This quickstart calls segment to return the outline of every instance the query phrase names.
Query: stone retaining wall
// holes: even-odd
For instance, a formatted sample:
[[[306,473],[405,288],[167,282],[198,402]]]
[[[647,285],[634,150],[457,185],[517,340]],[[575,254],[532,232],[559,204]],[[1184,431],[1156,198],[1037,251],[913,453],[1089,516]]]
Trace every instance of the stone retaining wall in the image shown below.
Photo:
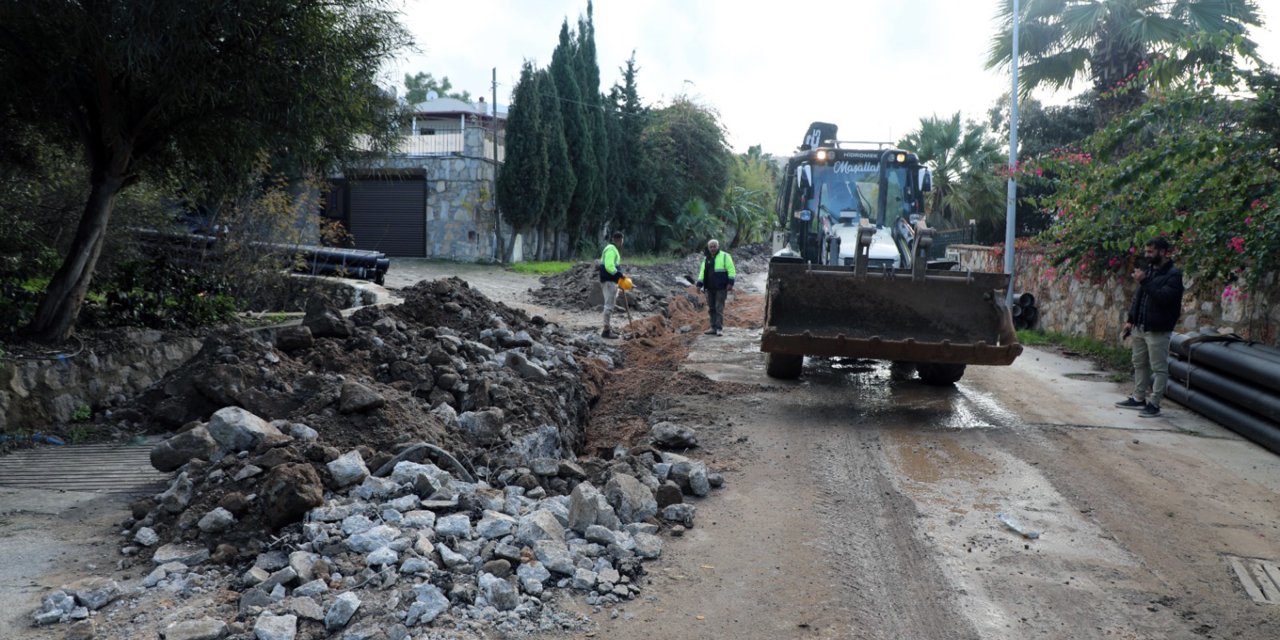
[[[1058,333],[1115,341],[1121,331],[1135,287],[1131,279],[1112,277],[1099,281],[1075,278],[1074,274],[1057,270],[1049,262],[1047,250],[1042,247],[1020,247],[1015,254],[1015,291],[1031,293],[1036,296],[1040,314],[1039,328]],[[1193,280],[1188,278],[1179,331],[1214,328],[1224,332],[1234,332],[1252,339],[1275,344],[1280,337],[1280,289],[1273,274],[1271,287],[1241,300],[1224,301],[1221,295],[1221,287],[1209,287],[1203,292],[1196,292]],[[969,245],[952,245],[947,251],[958,255],[963,270],[1003,272],[1003,253],[1001,248]]]
[[[131,396],[154,383],[198,352],[203,342],[198,338],[169,336],[153,330],[127,330],[117,340],[130,345],[101,355],[90,348],[65,358],[8,360],[0,362],[0,432],[32,432],[54,424],[71,422],[75,413],[85,407],[95,411]]]

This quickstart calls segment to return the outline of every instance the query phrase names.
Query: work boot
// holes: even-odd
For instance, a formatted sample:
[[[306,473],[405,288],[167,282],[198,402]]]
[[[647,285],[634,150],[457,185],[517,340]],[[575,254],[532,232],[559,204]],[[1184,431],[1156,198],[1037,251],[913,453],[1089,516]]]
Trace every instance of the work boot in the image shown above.
[[[718,336],[723,336],[723,330],[721,329],[716,329],[715,331],[715,335]]]
[[[601,335],[603,338],[610,339],[615,339],[619,337],[618,335],[609,328],[602,329]]]
[[[1161,411],[1159,406],[1148,403],[1142,410],[1139,415],[1142,418],[1155,418],[1161,416]]]
[[[1123,401],[1115,403],[1115,406],[1120,408],[1138,410],[1144,409],[1148,405],[1144,401],[1138,400],[1132,397],[1130,397]]]
[[[704,332],[703,335],[712,336],[716,335],[716,331],[713,327]]]

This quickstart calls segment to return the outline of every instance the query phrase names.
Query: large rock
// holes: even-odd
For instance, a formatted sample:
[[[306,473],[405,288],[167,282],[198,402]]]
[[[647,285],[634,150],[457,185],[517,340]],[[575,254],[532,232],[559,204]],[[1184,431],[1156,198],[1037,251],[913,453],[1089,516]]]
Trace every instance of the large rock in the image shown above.
[[[704,463],[686,460],[673,463],[669,473],[669,479],[677,484],[688,493],[700,497],[705,497],[710,493],[711,487],[708,472]]]
[[[187,508],[191,501],[194,488],[194,484],[185,470],[173,481],[166,491],[157,496],[161,506],[165,511],[175,514],[180,513]]]
[[[515,609],[520,603],[519,595],[514,586],[506,580],[487,573],[482,573],[478,580],[478,584],[488,603],[500,611],[510,611]]]
[[[652,491],[638,480],[628,475],[615,473],[606,485],[605,490],[605,496],[620,520],[624,523],[641,522],[656,515],[658,511],[658,507]]]
[[[694,520],[696,512],[696,506],[689,504],[681,503],[670,505],[664,508],[662,512],[663,519],[669,522],[680,524],[687,528],[692,528],[694,525]]]
[[[576,568],[574,564],[572,556],[564,542],[544,540],[536,542],[533,546],[535,557],[550,571],[567,576],[572,576]]]
[[[97,577],[80,580],[63,589],[73,596],[78,603],[91,611],[96,611],[123,595],[123,590],[117,582],[106,578]]]
[[[314,337],[310,328],[302,325],[281,328],[277,333],[275,343],[277,348],[283,351],[288,352],[301,349],[311,348],[314,343]]]
[[[424,583],[411,588],[416,597],[415,602],[409,607],[409,614],[405,621],[406,626],[413,626],[417,624],[428,624],[449,609],[450,604],[448,599],[438,586],[428,583]]]
[[[516,528],[517,522],[514,518],[503,513],[490,510],[484,510],[482,519],[476,524],[476,534],[487,540],[495,540],[500,539],[508,535]]]
[[[568,520],[569,528],[581,534],[589,527],[597,524],[612,529],[617,529],[620,525],[619,519],[605,497],[592,485],[586,482],[581,482],[571,491]]]
[[[549,540],[559,542],[563,542],[565,538],[565,530],[557,518],[550,511],[540,510],[528,514],[520,518],[515,537],[520,544],[531,546],[535,543],[542,540]]]
[[[342,488],[361,482],[370,475],[364,460],[358,450],[352,450],[325,465],[337,487]]]
[[[371,553],[383,547],[387,547],[400,536],[400,529],[386,525],[379,525],[369,529],[350,536],[346,541],[346,546],[351,550],[358,553]]]
[[[263,613],[255,623],[253,631],[257,640],[295,640],[297,633],[297,617],[293,615],[274,615],[270,613]]]
[[[532,363],[521,353],[514,351],[509,351],[506,355],[504,364],[524,378],[536,382],[541,382],[547,380],[549,376],[548,372],[542,367]]]
[[[683,503],[683,492],[679,485],[673,482],[665,482],[655,490],[655,497],[658,507],[662,509],[672,505]]]
[[[447,516],[438,519],[435,526],[435,531],[437,535],[442,537],[466,539],[471,537],[472,529],[469,516],[465,514],[455,514]]]
[[[301,325],[310,330],[311,334],[316,338],[332,337],[341,338],[351,337],[353,326],[351,322],[342,316],[341,312],[336,308],[319,305],[313,305],[308,310]]]
[[[676,425],[670,422],[659,422],[653,426],[650,433],[651,441],[655,447],[670,449],[683,449],[692,448],[697,446],[696,432],[690,428]]]
[[[150,460],[153,467],[160,471],[167,472],[174,471],[191,460],[196,459],[208,460],[218,449],[218,444],[212,437],[205,426],[199,426],[176,435],[156,445],[150,452]]]
[[[221,640],[227,636],[228,630],[226,622],[206,617],[201,619],[179,621],[170,625],[164,631],[165,640]]]
[[[207,425],[208,432],[221,448],[235,452],[252,450],[267,437],[286,438],[281,432],[264,420],[243,408],[231,406],[219,410],[212,415]]]
[[[386,399],[370,388],[357,382],[347,381],[341,387],[339,403],[339,411],[344,414],[365,413],[385,406]]]
[[[324,622],[327,631],[332,632],[347,625],[361,604],[359,597],[353,592],[346,592],[336,598],[326,614]]]
[[[158,548],[153,555],[153,562],[157,565],[165,565],[171,563],[178,563],[188,566],[195,566],[207,561],[211,557],[208,549],[202,545],[178,543],[171,543]]]
[[[197,526],[202,532],[209,533],[218,533],[228,530],[236,521],[234,515],[226,509],[221,507],[217,507],[209,512],[198,521]]]
[[[300,520],[311,509],[323,504],[323,486],[319,476],[309,464],[291,463],[277,466],[266,476],[259,489],[259,500],[262,506],[262,513],[272,527],[279,528]]]
[[[505,417],[504,412],[496,407],[480,411],[468,411],[458,416],[459,429],[476,445],[483,446],[502,444],[506,441]]]

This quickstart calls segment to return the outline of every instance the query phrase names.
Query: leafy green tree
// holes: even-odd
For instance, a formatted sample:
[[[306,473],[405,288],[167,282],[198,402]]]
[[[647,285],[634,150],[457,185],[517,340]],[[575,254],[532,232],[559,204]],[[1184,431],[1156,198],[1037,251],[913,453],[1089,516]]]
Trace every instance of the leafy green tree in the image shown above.
[[[568,211],[576,186],[576,179],[570,159],[565,135],[564,122],[561,110],[563,103],[560,99],[554,79],[548,69],[538,70],[536,76],[542,105],[543,133],[546,143],[548,166],[548,179],[546,199],[539,220],[541,224],[539,254],[545,254],[545,244],[550,238],[556,260],[560,257],[559,235],[568,220]]]
[[[730,248],[762,241],[766,238],[772,223],[771,213],[780,179],[780,170],[771,155],[763,153],[761,145],[753,145],[745,153],[734,156],[729,173],[729,182],[720,209],[721,215],[734,234],[728,240]]]
[[[419,72],[415,74],[404,74],[404,86],[406,90],[405,99],[407,104],[414,105],[427,101],[429,92],[435,91],[438,96],[457,99],[468,103],[472,102],[472,97],[469,91],[453,91],[453,86],[448,76],[444,76],[439,79],[435,78],[433,74],[428,72]]]
[[[514,89],[506,130],[506,159],[498,177],[497,188],[498,204],[506,222],[512,226],[513,233],[504,255],[511,256],[517,234],[532,226],[536,226],[543,211],[547,197],[548,183],[548,158],[546,130],[543,120],[539,81],[532,64],[526,60],[522,68],[520,78]]]
[[[655,185],[662,185],[655,189],[654,219],[672,222],[689,213],[689,204],[698,198],[705,209],[718,207],[727,185],[731,158],[724,129],[715,111],[681,96],[668,105],[654,111],[642,135],[649,172]],[[671,225],[658,225],[667,238],[659,238],[659,245],[665,244],[673,232]]]
[[[550,71],[558,92],[565,135],[570,161],[576,181],[567,216],[566,229],[570,234],[572,242],[576,243],[593,214],[591,207],[595,201],[594,189],[598,186],[596,154],[586,111],[588,104],[584,99],[576,63],[576,42],[566,19],[562,24],[559,37],[559,43],[553,52]]]
[[[1100,125],[1143,102],[1143,91],[1132,80],[1156,55],[1177,63],[1169,69],[1179,75],[1221,60],[1225,52],[1209,47],[1187,45],[1196,34],[1224,32],[1231,36],[1245,36],[1249,28],[1262,24],[1256,1],[1247,0],[1023,0],[1020,10],[1020,79],[1023,98],[1038,88],[1069,89],[1080,77],[1087,77],[1099,95],[1099,121]],[[1013,0],[1000,0],[997,34],[993,37],[987,68],[1006,67],[1011,63]],[[1245,56],[1254,57],[1255,45],[1246,39]]]
[[[243,180],[261,153],[286,153],[294,165],[321,168],[354,149],[358,134],[369,134],[389,143],[396,119],[394,99],[376,85],[379,68],[410,40],[387,0],[265,0],[235,4],[165,0],[107,0],[74,4],[61,0],[26,0],[0,4],[0,111],[73,146],[88,166],[89,194],[61,266],[52,277],[28,330],[39,339],[60,340],[70,335],[94,273],[117,198],[146,172],[181,172],[191,180]]]
[[[999,142],[989,134],[986,128],[973,122],[963,122],[958,111],[949,118],[930,117],[921,119],[920,128],[906,135],[899,143],[899,147],[916,152],[921,162],[931,165],[933,172],[933,190],[926,204],[933,223],[941,227],[959,227],[975,219],[1004,217],[1005,181],[999,171],[1005,160]]]

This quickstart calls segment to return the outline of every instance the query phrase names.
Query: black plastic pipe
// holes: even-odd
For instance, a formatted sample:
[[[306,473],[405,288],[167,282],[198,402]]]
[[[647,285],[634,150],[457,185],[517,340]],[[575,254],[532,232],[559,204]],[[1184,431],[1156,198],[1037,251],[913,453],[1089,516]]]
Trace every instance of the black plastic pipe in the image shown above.
[[[1209,394],[1197,391],[1192,392],[1179,382],[1171,380],[1164,393],[1167,397],[1213,420],[1276,454],[1280,454],[1280,425],[1269,421],[1232,406],[1215,398]]]
[[[1280,392],[1280,363],[1260,355],[1245,350],[1228,348],[1225,344],[1210,342],[1197,343],[1189,346],[1183,344],[1188,338],[1184,335],[1177,335],[1172,343],[1179,352],[1184,354],[1191,363],[1213,368],[1217,371],[1231,375],[1248,383],[1266,387]]]
[[[1271,421],[1280,422],[1280,396],[1252,386],[1219,372],[1171,358],[1169,364],[1171,377],[1182,382],[1190,389],[1208,393],[1223,401],[1252,412]]]
[[[1251,342],[1238,339],[1210,339],[1202,342],[1193,343],[1190,347],[1195,348],[1202,344],[1211,344],[1223,346],[1231,350],[1280,363],[1280,349],[1255,342]],[[1188,341],[1195,338],[1200,338],[1206,335],[1217,338],[1217,334],[1175,334],[1171,340],[1171,350],[1185,357],[1187,355]]]

